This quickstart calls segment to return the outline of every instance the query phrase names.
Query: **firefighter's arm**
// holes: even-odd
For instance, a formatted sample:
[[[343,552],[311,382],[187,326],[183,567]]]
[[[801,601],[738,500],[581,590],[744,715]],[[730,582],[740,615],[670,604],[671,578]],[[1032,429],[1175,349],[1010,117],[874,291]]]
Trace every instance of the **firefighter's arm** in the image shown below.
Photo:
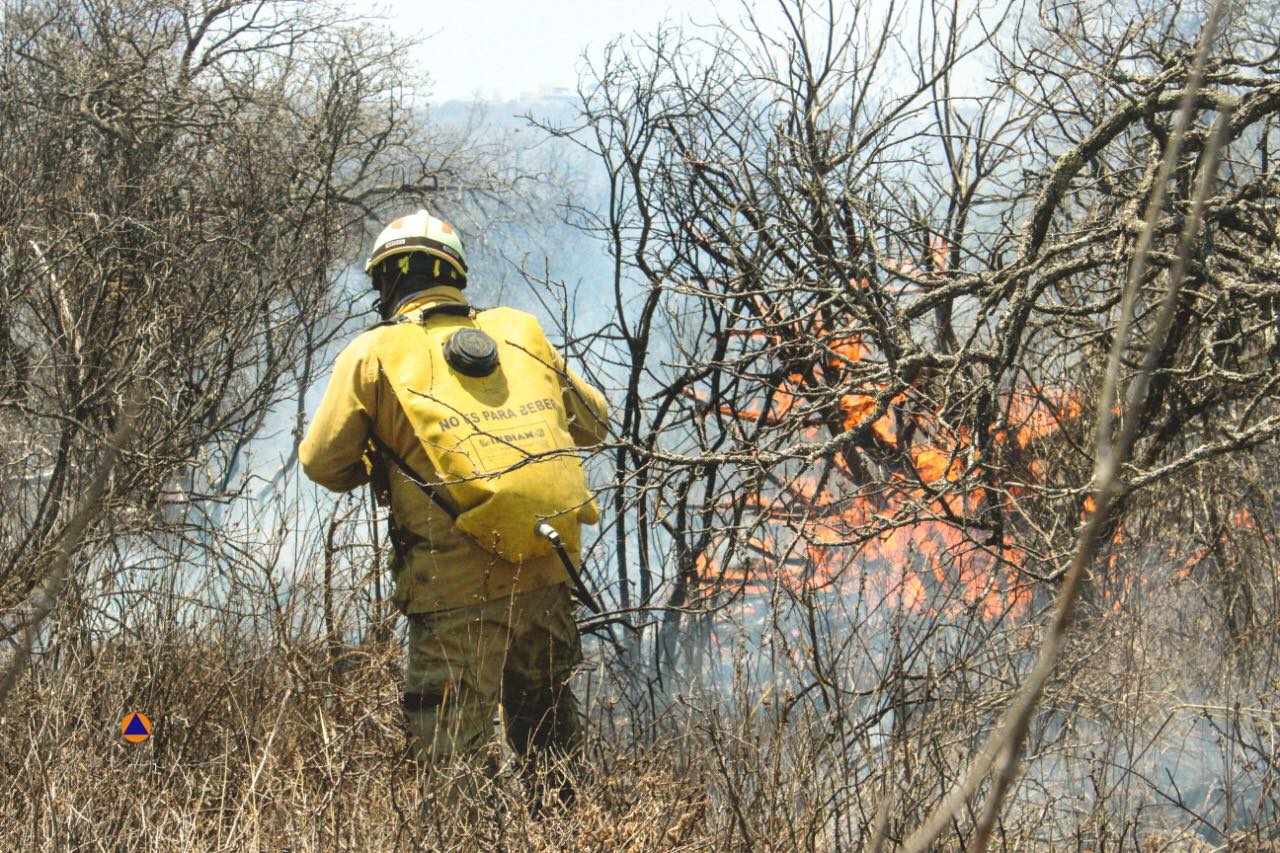
[[[337,358],[323,398],[299,448],[299,458],[306,475],[321,486],[334,491],[349,491],[369,481],[371,467],[367,459],[368,441],[372,426],[375,388],[369,378],[367,361],[370,356],[358,340],[345,349]]]
[[[560,377],[563,400],[568,418],[569,431],[576,444],[583,447],[599,444],[608,437],[609,412],[606,400],[602,393],[587,382],[569,367],[560,353],[552,346],[551,351],[554,365]]]

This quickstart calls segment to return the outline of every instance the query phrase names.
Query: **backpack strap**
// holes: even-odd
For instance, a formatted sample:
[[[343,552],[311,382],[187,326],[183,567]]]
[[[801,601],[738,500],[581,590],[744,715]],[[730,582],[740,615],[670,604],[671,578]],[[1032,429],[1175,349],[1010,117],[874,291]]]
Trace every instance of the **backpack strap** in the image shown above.
[[[375,434],[371,433],[370,438],[379,452],[396,465],[410,482],[417,486],[451,519],[456,521],[458,517],[458,510],[440,494],[434,486],[419,476],[410,465]]]
[[[415,312],[409,312],[390,318],[382,320],[368,327],[366,331],[383,327],[398,325],[416,319],[421,324],[435,316],[441,315],[463,317],[473,319],[484,310],[468,304],[445,302],[437,302]]]
[[[428,306],[417,312],[418,322],[424,324],[431,318],[439,315],[463,317],[474,319],[479,310],[468,304],[445,302],[439,302]],[[402,320],[407,319],[414,312],[402,316]]]

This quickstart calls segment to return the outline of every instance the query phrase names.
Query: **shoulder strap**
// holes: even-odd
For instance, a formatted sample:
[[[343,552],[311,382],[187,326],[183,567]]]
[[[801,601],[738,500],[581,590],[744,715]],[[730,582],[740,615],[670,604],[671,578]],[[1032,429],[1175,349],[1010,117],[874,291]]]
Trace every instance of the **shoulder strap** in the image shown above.
[[[424,323],[433,316],[442,315],[473,318],[484,309],[467,304],[440,302],[428,306],[416,312],[411,312],[382,320],[368,327],[366,331],[388,326],[393,326],[408,322],[416,316],[418,323]]]
[[[437,491],[435,487],[419,476],[410,465],[375,434],[371,433],[370,439],[381,454],[385,456],[398,467],[408,480],[419,487],[432,501],[454,521],[458,518],[458,510]]]
[[[424,323],[432,317],[439,315],[473,318],[479,309],[467,304],[440,302],[428,306],[417,312],[419,322]]]

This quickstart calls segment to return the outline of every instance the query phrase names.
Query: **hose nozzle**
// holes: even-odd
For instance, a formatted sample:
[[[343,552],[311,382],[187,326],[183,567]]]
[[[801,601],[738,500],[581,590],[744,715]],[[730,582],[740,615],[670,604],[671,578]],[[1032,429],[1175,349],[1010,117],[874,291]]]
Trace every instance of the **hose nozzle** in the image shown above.
[[[552,525],[545,521],[540,521],[535,526],[534,530],[535,534],[548,540],[554,547],[559,547],[560,543],[560,534]]]

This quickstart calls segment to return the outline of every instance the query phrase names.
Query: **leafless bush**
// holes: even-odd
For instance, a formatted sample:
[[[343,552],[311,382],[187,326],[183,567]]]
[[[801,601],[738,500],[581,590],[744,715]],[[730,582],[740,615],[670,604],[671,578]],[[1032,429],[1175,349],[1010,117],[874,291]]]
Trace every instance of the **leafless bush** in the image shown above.
[[[169,535],[200,537],[240,482],[244,452],[282,402],[300,397],[318,375],[317,354],[349,328],[354,306],[341,281],[364,233],[364,215],[434,192],[500,191],[505,182],[487,165],[486,150],[431,130],[413,110],[400,45],[387,36],[345,24],[334,9],[313,3],[269,2],[17,2],[6,5],[1,22],[0,144],[6,166],[0,205],[0,345],[4,372],[0,427],[6,436],[0,502],[0,600],[9,611],[36,585],[127,385],[137,386],[144,402],[136,438],[112,484],[114,536],[166,529]]]
[[[1230,11],[1214,49],[1187,136],[1167,181],[1159,169],[1190,74],[1203,15],[1191,8],[1136,4],[1119,13],[1087,2],[974,10],[928,2],[883,13],[865,4],[782,3],[782,31],[748,20],[614,45],[583,87],[580,122],[547,129],[594,152],[610,182],[606,211],[577,210],[579,224],[599,235],[617,259],[614,322],[578,341],[584,351],[612,353],[600,381],[623,389],[609,523],[600,540],[621,611],[665,609],[637,712],[654,707],[652,690],[683,695],[688,675],[732,678],[745,664],[713,650],[728,616],[748,638],[742,652],[760,683],[741,700],[755,707],[775,690],[793,691],[782,716],[808,706],[825,715],[825,739],[861,746],[803,756],[853,789],[828,791],[829,831],[865,839],[878,803],[893,839],[927,816],[1023,677],[1041,610],[1063,578],[1081,522],[1092,510],[1094,408],[1149,200],[1165,192],[1135,296],[1133,325],[1121,356],[1121,386],[1130,385],[1145,351],[1156,346],[1150,388],[1116,418],[1135,438],[1085,591],[1085,622],[1105,635],[1112,607],[1131,614],[1183,594],[1190,565],[1215,588],[1204,622],[1218,661],[1271,658],[1276,612],[1249,603],[1277,588],[1270,558],[1235,558],[1235,537],[1270,555],[1272,514],[1222,472],[1268,465],[1279,420],[1274,403],[1276,330],[1275,121],[1280,104],[1273,25],[1243,6]],[[1007,820],[1003,837],[1053,839],[1072,826],[1105,844],[1119,819],[1105,806],[1090,827],[1052,809],[1091,738],[1143,716],[1146,742],[1106,771],[1132,781],[1158,743],[1148,719],[1209,694],[1178,655],[1102,676],[1086,666],[1135,637],[1117,631],[1104,646],[1082,637],[1062,663],[1033,738],[1047,749]],[[1225,114],[1224,161],[1190,255],[1167,339],[1153,336],[1213,123]],[[1274,821],[1274,758],[1250,785],[1254,831]],[[1275,675],[1269,664],[1210,692],[1250,703]],[[1221,797],[1211,792],[1192,823],[1225,838]],[[1144,615],[1126,627],[1171,642],[1169,622]],[[1163,779],[1145,788],[1157,811],[1173,804]],[[762,838],[754,809],[743,810],[742,838]],[[1083,722],[1108,704],[1125,712],[1092,728]],[[954,841],[967,844],[976,813],[955,822]],[[1200,768],[1206,789],[1239,770]],[[1134,679],[1162,679],[1150,695]]]

